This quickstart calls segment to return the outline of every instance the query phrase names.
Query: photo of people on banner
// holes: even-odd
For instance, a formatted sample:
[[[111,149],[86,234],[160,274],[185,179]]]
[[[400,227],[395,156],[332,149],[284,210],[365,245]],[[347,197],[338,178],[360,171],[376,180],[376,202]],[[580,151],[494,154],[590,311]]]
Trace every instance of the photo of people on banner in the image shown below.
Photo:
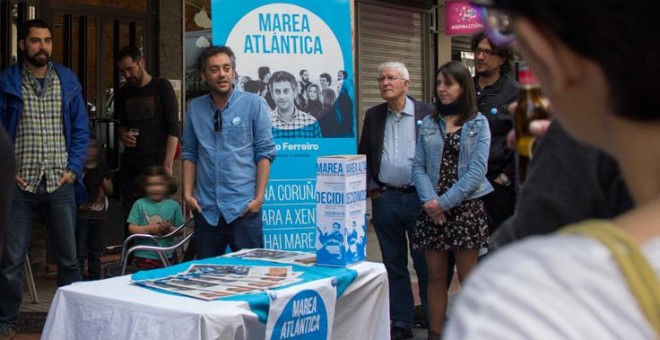
[[[236,88],[262,96],[273,111],[271,117],[274,138],[319,138],[323,137],[336,138],[354,137],[353,102],[348,93],[348,84],[344,85],[344,80],[349,76],[346,70],[337,70],[334,80],[330,73],[323,72],[314,80],[310,80],[310,73],[306,68],[294,73],[286,71],[279,71],[271,72],[270,66],[260,66],[256,79],[246,75],[242,75],[237,78]]]
[[[357,228],[357,222],[353,220],[351,228],[345,228],[343,235],[341,229],[341,223],[335,221],[332,226],[332,231],[325,233],[317,226],[319,242],[322,246],[319,251],[321,255],[339,261],[345,260],[350,263],[354,262],[354,259],[364,259],[366,256],[366,235],[364,235],[364,226]]]

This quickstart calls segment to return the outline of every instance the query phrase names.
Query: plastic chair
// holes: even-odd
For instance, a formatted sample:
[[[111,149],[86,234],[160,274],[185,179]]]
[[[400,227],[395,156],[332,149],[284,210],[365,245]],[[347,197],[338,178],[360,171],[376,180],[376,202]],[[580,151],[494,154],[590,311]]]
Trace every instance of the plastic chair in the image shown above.
[[[157,253],[164,267],[169,267],[171,264],[168,258],[167,260],[166,252],[174,250],[184,245],[194,236],[194,232],[193,232],[186,236],[180,241],[172,246],[164,247],[161,245],[160,240],[176,235],[181,230],[189,225],[193,222],[192,217],[171,232],[162,236],[156,236],[148,234],[135,234],[131,235],[124,241],[120,260],[121,266],[121,276],[125,275],[128,259],[133,252],[141,250],[148,251],[153,251]],[[129,248],[131,242],[137,239],[145,239],[153,242],[154,246],[146,245],[136,245]]]

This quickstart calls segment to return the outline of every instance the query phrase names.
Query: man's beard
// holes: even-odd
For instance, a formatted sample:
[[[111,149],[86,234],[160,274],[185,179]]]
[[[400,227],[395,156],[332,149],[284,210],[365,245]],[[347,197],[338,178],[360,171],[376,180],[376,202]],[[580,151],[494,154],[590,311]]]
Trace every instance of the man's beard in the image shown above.
[[[129,77],[126,79],[127,83],[128,83],[133,86],[139,86],[142,81],[143,77],[143,73],[142,69],[140,69],[137,75],[133,77]]]
[[[475,71],[476,75],[479,76],[488,77],[492,75],[495,70],[487,68],[485,70],[481,71],[480,72],[477,68]]]
[[[52,57],[51,55],[50,55],[46,52],[42,50],[32,55],[31,56],[26,54],[25,58],[28,62],[34,66],[38,67],[42,67],[46,65],[51,61]],[[45,55],[46,57],[45,59],[41,59],[37,58],[41,55]]]

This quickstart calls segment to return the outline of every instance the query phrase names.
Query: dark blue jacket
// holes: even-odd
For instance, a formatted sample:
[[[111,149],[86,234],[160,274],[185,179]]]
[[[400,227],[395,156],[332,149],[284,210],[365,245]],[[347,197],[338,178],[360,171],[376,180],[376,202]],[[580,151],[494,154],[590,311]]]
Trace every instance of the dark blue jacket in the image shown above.
[[[82,171],[86,162],[87,146],[89,138],[89,125],[87,112],[82,93],[82,88],[73,72],[61,65],[53,63],[62,87],[62,100],[63,126],[68,156],[67,169],[71,170],[77,174],[77,179],[75,187],[77,202],[86,202],[87,198],[82,181]],[[15,144],[17,127],[23,111],[22,87],[22,63],[18,63],[0,72],[0,121]]]

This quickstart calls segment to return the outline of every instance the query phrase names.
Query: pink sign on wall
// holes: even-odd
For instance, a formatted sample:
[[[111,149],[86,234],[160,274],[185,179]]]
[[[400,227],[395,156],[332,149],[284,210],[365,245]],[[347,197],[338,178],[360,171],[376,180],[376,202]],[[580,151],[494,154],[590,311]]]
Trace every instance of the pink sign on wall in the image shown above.
[[[445,1],[445,35],[451,36],[452,35],[470,35],[482,31],[484,27],[480,16],[476,8],[471,5],[469,1]]]

